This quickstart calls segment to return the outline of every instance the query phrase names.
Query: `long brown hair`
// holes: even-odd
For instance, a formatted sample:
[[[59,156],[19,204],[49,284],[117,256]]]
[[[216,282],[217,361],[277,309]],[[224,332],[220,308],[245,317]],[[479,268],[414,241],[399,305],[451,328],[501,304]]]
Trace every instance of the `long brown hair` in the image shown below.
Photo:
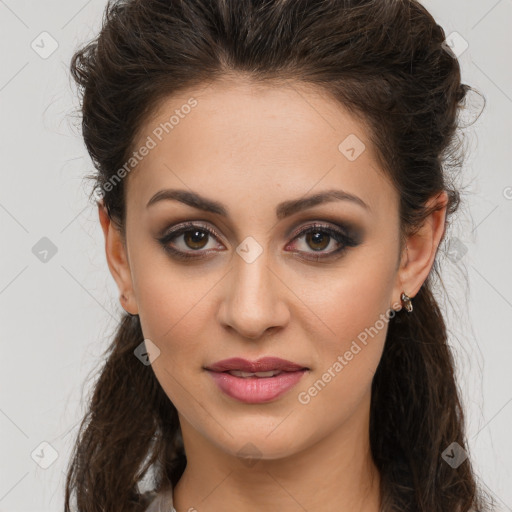
[[[471,87],[461,83],[459,61],[445,43],[446,33],[417,0],[109,0],[100,34],[73,54],[71,72],[81,96],[83,139],[97,171],[92,177],[111,219],[125,232],[124,181],[108,188],[108,182],[129,159],[141,127],[164,99],[182,90],[231,75],[247,76],[258,84],[291,80],[314,85],[365,121],[381,166],[400,194],[401,239],[418,228],[431,212],[425,207],[428,199],[446,189],[449,199],[447,219],[458,209],[460,194],[452,179],[462,167],[463,157],[458,131],[458,114]],[[454,469],[441,454],[454,442],[466,449],[463,414],[444,319],[432,291],[432,277],[438,272],[437,259],[432,271],[414,299],[414,314],[400,311],[390,321],[383,355],[373,380],[370,419],[370,438],[373,457],[381,475],[383,511],[461,512],[486,510],[469,459]],[[141,365],[133,350],[144,340],[138,316],[124,315],[108,349],[74,447],[66,483],[65,511],[69,511],[74,493],[78,512],[126,512],[143,510],[138,484],[149,475],[157,491],[176,485],[187,463],[176,409],[161,388],[150,366]]]

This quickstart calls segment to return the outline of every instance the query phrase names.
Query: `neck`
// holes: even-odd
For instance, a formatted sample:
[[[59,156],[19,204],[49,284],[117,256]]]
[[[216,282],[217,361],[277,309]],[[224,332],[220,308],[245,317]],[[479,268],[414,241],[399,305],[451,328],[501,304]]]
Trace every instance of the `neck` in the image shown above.
[[[372,459],[369,443],[369,414],[362,418],[352,418],[336,430],[288,456],[274,459],[256,458],[251,461],[230,454],[211,443],[180,416],[187,459],[187,466],[173,493],[175,509],[179,512],[197,509],[207,512],[259,512],[263,510],[278,510],[282,512],[295,512],[302,509],[311,512],[378,512],[380,508],[380,480],[379,473]]]

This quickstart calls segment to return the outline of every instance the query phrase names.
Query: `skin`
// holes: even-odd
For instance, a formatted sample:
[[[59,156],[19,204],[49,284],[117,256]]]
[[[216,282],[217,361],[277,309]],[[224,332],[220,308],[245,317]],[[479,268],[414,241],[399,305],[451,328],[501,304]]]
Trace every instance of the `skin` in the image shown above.
[[[126,179],[126,244],[100,204],[99,211],[109,268],[119,288],[124,309],[140,316],[143,332],[161,351],[151,365],[160,383],[178,411],[189,464],[173,492],[176,511],[253,512],[264,510],[324,512],[379,511],[380,478],[370,455],[368,428],[372,379],[381,356],[388,326],[387,322],[336,375],[306,404],[299,403],[298,394],[310,389],[363,332],[391,309],[399,309],[401,291],[413,298],[429,274],[439,244],[444,234],[447,196],[444,192],[432,200],[441,206],[399,252],[398,194],[380,168],[364,124],[320,91],[295,83],[260,86],[236,77],[166,99],[141,131],[135,147],[139,147],[153,130],[193,96],[199,103],[137,166]],[[244,404],[222,394],[203,367],[225,358],[237,356],[252,360],[269,355],[281,357],[311,368],[298,385],[277,399],[263,404]],[[178,261],[168,254],[157,239],[166,229],[185,221],[202,221],[200,225],[215,229],[222,236],[187,246],[183,234],[171,243],[187,252],[213,250],[205,259]],[[332,237],[319,244],[303,235],[293,241],[291,234],[315,221],[333,228],[351,221],[360,235],[360,244],[335,257],[317,261],[305,258],[334,251],[341,245]],[[330,189],[340,189],[362,198],[370,209],[342,200],[326,202],[277,221],[275,211],[277,204]],[[224,204],[229,216],[204,212],[177,201],[159,201],[146,209],[146,204],[155,193],[164,188],[186,189]],[[337,147],[351,133],[365,143],[367,149],[352,162]],[[250,235],[264,251],[252,264],[245,261],[235,250]],[[252,465],[237,453],[250,443],[258,450]]]

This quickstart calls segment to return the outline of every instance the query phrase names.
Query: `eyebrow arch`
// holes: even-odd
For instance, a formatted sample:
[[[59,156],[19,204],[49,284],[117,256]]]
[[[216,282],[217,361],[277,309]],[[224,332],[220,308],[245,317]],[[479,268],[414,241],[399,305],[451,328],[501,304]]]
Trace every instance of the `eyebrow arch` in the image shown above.
[[[279,220],[320,204],[340,200],[349,201],[359,205],[367,211],[371,211],[370,207],[359,197],[341,190],[336,189],[332,189],[309,196],[298,199],[285,201],[279,204],[276,209],[276,217]],[[229,212],[222,204],[216,201],[208,199],[194,192],[177,189],[162,189],[150,198],[146,206],[146,208],[162,200],[175,200],[181,202],[197,209],[227,217]]]

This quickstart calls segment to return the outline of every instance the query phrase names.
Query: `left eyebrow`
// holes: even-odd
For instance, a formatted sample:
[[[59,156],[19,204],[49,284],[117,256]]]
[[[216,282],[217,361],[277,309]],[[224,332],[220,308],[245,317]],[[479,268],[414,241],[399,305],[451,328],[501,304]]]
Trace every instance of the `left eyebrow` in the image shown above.
[[[341,190],[333,189],[309,196],[298,199],[285,201],[279,204],[276,209],[276,218],[280,220],[306,209],[311,208],[317,205],[324,203],[341,200],[352,202],[371,212],[370,206],[357,196]],[[194,192],[177,189],[162,189],[150,198],[146,206],[146,208],[161,200],[175,200],[204,211],[220,215],[224,217],[228,217],[228,211],[226,207],[218,202],[204,197]]]
[[[279,220],[294,214],[298,212],[315,206],[323,203],[336,201],[339,200],[350,201],[362,207],[366,210],[370,212],[371,210],[368,204],[366,203],[359,197],[342,190],[332,189],[320,193],[295,200],[286,201],[282,203],[280,203],[276,209],[276,215]]]

